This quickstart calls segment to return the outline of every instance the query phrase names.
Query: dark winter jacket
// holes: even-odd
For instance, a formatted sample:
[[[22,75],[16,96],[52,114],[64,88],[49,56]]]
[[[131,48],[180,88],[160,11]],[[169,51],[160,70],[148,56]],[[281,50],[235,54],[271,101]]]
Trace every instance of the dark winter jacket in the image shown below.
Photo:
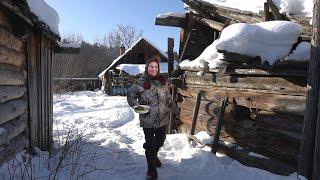
[[[163,82],[164,77],[160,76],[156,79],[147,80],[147,76],[145,75],[139,79],[136,83],[131,86],[131,91],[127,97],[128,102],[131,107],[138,105],[149,105],[151,110],[146,114],[140,114],[139,117],[140,122],[140,126],[144,128],[158,128],[168,124],[169,120],[170,112],[172,112],[176,114],[180,112],[176,104],[172,101],[170,93],[168,84],[165,82]]]

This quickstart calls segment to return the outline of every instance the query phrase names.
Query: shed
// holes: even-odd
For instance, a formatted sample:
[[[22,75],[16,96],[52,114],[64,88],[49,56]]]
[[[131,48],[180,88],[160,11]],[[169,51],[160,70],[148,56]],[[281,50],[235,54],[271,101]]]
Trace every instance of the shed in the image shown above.
[[[53,114],[53,110],[52,105],[53,99],[51,87],[52,85],[52,56],[55,50],[60,51],[57,41],[61,39],[56,29],[50,23],[44,21],[34,6],[35,1],[29,1],[23,0],[19,1],[5,0],[1,0],[0,3],[0,115],[0,164],[10,157],[16,152],[28,147],[29,150],[34,147],[38,147],[42,150],[51,151],[53,140],[52,136]],[[58,17],[57,13],[43,1],[36,1],[41,4],[41,8],[45,8],[46,12],[54,18]]]
[[[159,49],[159,48],[146,38],[139,38],[131,47],[124,51],[124,49],[120,49],[120,53],[119,57],[114,60],[104,71],[99,74],[99,77],[102,82],[102,90],[108,94],[119,95],[117,94],[125,95],[129,92],[129,88],[136,77],[131,75],[131,76],[127,73],[116,68],[120,65],[125,65],[123,64],[132,65],[140,65],[145,64],[148,59],[154,56],[158,56],[161,63],[167,63],[168,61],[167,55]]]
[[[182,83],[178,87],[177,91],[180,98],[179,106],[181,110],[180,119],[181,123],[180,130],[186,133],[192,133],[192,129],[207,131],[209,134],[216,135],[217,131],[219,115],[222,105],[222,100],[226,100],[228,105],[223,115],[224,121],[221,131],[220,141],[217,148],[231,157],[246,165],[261,168],[277,174],[290,174],[297,170],[307,89],[308,62],[298,62],[287,60],[280,60],[273,66],[266,66],[262,64],[259,57],[251,57],[231,52],[219,51],[224,54],[223,65],[217,68],[210,68],[206,66],[202,68],[180,68],[184,73],[179,77]],[[155,23],[159,25],[181,27],[180,40],[180,60],[187,59],[193,60],[201,54],[207,46],[220,36],[220,32],[227,26],[236,23],[254,23],[273,20],[284,20],[296,22],[303,26],[303,33],[297,41],[310,41],[311,27],[308,23],[310,18],[280,14],[271,1],[264,4],[265,10],[260,14],[217,5],[200,0],[182,0],[187,6],[188,13],[183,16],[174,14],[165,16],[158,16]],[[250,155],[250,151],[264,156],[259,156]],[[197,120],[194,128],[193,120]],[[295,49],[295,43],[291,49]],[[195,107],[199,107],[198,112]]]

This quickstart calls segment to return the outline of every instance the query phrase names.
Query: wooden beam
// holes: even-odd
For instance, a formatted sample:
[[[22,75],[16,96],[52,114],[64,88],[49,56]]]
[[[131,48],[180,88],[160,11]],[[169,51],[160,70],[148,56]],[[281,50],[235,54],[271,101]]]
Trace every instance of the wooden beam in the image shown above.
[[[264,5],[264,16],[265,20],[264,18],[265,21],[270,21],[271,19],[271,15],[269,10],[269,6],[267,2],[265,2]]]
[[[205,18],[202,18],[198,16],[199,17],[195,17],[194,19],[201,24],[209,27],[213,29],[218,31],[222,31],[225,26],[224,23],[222,23],[215,21]]]
[[[314,161],[319,160],[319,149],[320,144],[315,145],[315,141],[319,142],[319,130],[320,118],[318,106],[319,102],[320,76],[320,35],[319,31],[320,27],[319,21],[320,23],[320,0],[315,0],[313,10],[313,31],[311,45],[311,55],[309,63],[308,78],[308,85],[306,105],[305,113],[304,118],[303,131],[299,159],[299,173],[303,175],[309,179],[320,179],[319,172],[315,172],[315,170],[320,171],[320,167],[318,163]],[[317,134],[317,140],[316,137],[316,132]],[[316,122],[318,118],[318,123]]]
[[[26,90],[27,89],[23,86],[0,86],[0,103],[3,103],[10,100],[16,99],[21,97],[25,94]]]
[[[5,123],[21,115],[26,111],[27,107],[27,103],[24,101],[20,99],[16,100],[14,100],[1,104],[0,105],[0,115],[1,113],[0,120],[0,125]]]
[[[23,71],[20,69],[14,66],[7,65],[5,64],[1,64],[0,62],[0,85],[15,85],[19,86],[20,85],[24,85],[25,79],[26,78]]]
[[[174,64],[174,56],[173,52],[174,44],[174,39],[172,38],[168,38],[168,52],[167,50],[168,54],[168,74],[170,78],[171,76],[171,71],[172,73],[174,66],[173,68]]]
[[[271,11],[275,18],[275,20],[284,20],[283,16],[281,15],[283,14],[280,14],[278,7],[274,4],[272,0],[267,0],[268,6],[270,7]]]
[[[213,19],[214,17],[218,19],[219,21],[224,22],[226,18],[219,16],[219,14],[213,14],[212,16],[211,12],[208,11],[203,9],[203,7],[197,3],[191,0],[192,1],[188,0],[181,0],[191,8],[196,11],[204,17],[209,19]]]
[[[306,97],[302,96],[287,95],[275,94],[276,92],[272,94],[267,91],[252,90],[241,88],[236,88],[216,87],[208,85],[194,86],[188,84],[188,93],[191,93],[193,97],[196,97],[197,93],[199,89],[203,90],[206,97],[213,102],[218,103],[223,99],[235,99],[237,104],[248,108],[256,108],[262,110],[274,112],[283,114],[292,115],[303,117],[305,109],[305,101]],[[209,92],[215,92],[214,94]]]
[[[320,50],[319,46],[320,44],[320,34],[318,30],[316,29],[320,28],[319,21],[320,23],[320,12],[319,14],[320,8],[320,0],[314,0],[313,19],[313,38],[312,42],[311,59],[313,61],[317,61],[317,64],[319,64]],[[317,108],[317,112],[318,112],[316,129],[315,136],[315,145],[313,163],[313,173],[312,178],[315,179],[320,179],[320,109],[319,104],[320,102],[318,97],[318,106],[313,108]],[[319,81],[316,81],[316,82],[319,87]]]
[[[298,39],[298,41],[304,41],[311,42],[311,36],[307,35],[300,35]]]
[[[212,146],[211,152],[215,154],[216,154],[218,148],[218,144],[221,130],[223,122],[224,122],[224,117],[225,111],[227,104],[227,99],[225,99],[221,101],[221,105],[222,103],[220,110],[218,120],[218,122],[216,126],[216,130],[214,136],[214,140]]]
[[[204,7],[206,10],[215,15],[215,17],[219,16],[225,18],[225,19],[226,20],[220,22],[224,22],[228,19],[233,20],[237,22],[241,22],[252,23],[261,22],[263,21],[263,17],[256,13],[251,12],[247,11],[242,11],[237,9],[221,6],[203,1],[201,0],[191,0],[193,1],[202,7]]]
[[[191,128],[190,135],[194,135],[194,134],[196,127],[196,126],[198,115],[199,110],[202,96],[202,91],[199,91],[197,95],[196,100],[194,106],[193,114],[192,119],[192,124]]]
[[[188,44],[191,34],[193,26],[193,13],[191,12],[186,15],[188,22],[188,27],[186,31],[187,33],[187,35],[184,41],[183,42],[183,48],[180,54],[179,63],[181,62],[183,58]]]
[[[187,26],[187,22],[185,17],[168,16],[165,18],[161,18],[157,17],[155,21],[155,25],[169,26],[174,27],[179,27],[186,28]]]

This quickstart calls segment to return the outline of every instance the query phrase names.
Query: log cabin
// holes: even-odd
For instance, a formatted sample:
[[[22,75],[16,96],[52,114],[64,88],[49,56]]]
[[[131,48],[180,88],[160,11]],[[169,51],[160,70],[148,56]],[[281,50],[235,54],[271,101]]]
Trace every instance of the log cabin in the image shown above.
[[[141,64],[145,64],[147,60],[153,56],[158,56],[161,62],[165,63],[168,62],[168,56],[163,52],[155,45],[149,40],[145,38],[140,38],[129,48],[126,51],[124,46],[120,46],[120,53],[119,57],[114,60],[104,71],[99,74],[99,77],[102,83],[102,91],[108,94],[117,95],[126,95],[129,91],[129,89],[134,80],[140,76],[133,76],[121,70],[117,69],[117,66],[124,64],[133,64],[137,65]]]
[[[53,116],[52,99],[52,61],[53,53],[63,51],[58,42],[60,39],[59,33],[55,30],[47,23],[41,20],[39,16],[35,12],[31,11],[30,6],[26,0],[17,1],[7,0],[1,0],[0,3],[0,115],[0,164],[22,149],[26,149],[32,152],[32,148],[36,147],[51,152],[53,140],[52,135]],[[55,11],[48,6],[49,9],[53,11],[54,15],[58,16]]]
[[[308,70],[308,62],[285,61],[280,60],[273,67],[262,65],[259,57],[251,57],[230,52],[221,51],[224,55],[224,64],[219,68],[180,68],[181,72],[175,78],[178,83],[176,99],[181,110],[179,120],[181,124],[180,131],[192,135],[194,131],[206,131],[213,136],[220,137],[218,150],[246,165],[261,168],[277,174],[288,175],[297,170],[306,98]],[[193,60],[199,56],[214,40],[218,39],[221,32],[225,27],[235,23],[254,23],[273,20],[283,20],[295,22],[303,26],[303,34],[299,37],[298,42],[311,40],[311,27],[308,23],[311,18],[281,14],[270,0],[264,4],[265,10],[259,14],[217,5],[199,0],[182,0],[186,5],[186,12],[184,16],[174,14],[156,17],[155,25],[178,27],[181,28],[180,35],[180,45],[179,52],[180,60],[187,59]],[[223,115],[224,121],[218,136],[217,131],[218,123],[223,99],[228,103]],[[250,152],[263,155],[262,157],[252,156]],[[199,71],[203,72],[199,77]]]

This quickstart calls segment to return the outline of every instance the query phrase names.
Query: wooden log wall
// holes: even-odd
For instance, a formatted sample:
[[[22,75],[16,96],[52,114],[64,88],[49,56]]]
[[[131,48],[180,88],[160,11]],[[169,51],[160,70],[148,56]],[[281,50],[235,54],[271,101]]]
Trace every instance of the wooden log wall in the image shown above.
[[[228,97],[229,101],[225,114],[225,123],[221,132],[221,138],[225,141],[247,147],[253,151],[266,156],[280,160],[296,168],[298,158],[306,96],[306,76],[281,76],[264,73],[263,75],[237,74],[233,70],[233,73],[228,73],[223,76],[218,76],[218,73],[207,73],[201,77],[197,76],[196,72],[186,71],[185,76],[186,88],[178,91],[183,97],[183,101],[179,105],[181,109],[180,119],[185,129],[191,128],[193,108],[197,94],[201,90],[204,92],[200,106],[197,125],[197,130],[204,130],[214,135],[215,127],[221,106],[220,102]]]
[[[24,42],[11,31],[12,27],[11,22],[6,13],[0,8],[0,115],[0,164],[14,155],[14,153],[24,148],[28,145],[27,131],[28,127],[27,94],[27,85],[26,81],[27,75],[27,70],[25,64]]]

